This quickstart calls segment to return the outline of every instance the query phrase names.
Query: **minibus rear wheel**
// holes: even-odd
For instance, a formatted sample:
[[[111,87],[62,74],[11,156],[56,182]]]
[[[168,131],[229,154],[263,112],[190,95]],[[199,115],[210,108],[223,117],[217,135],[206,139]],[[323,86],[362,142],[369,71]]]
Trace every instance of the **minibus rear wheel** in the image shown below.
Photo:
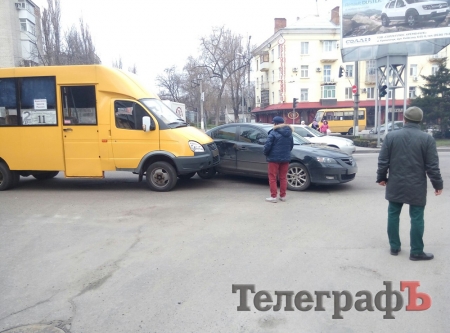
[[[32,175],[35,179],[40,180],[46,180],[51,179],[57,176],[59,172],[60,171],[44,171],[46,172],[41,172],[33,174]]]
[[[0,191],[6,190],[14,186],[14,177],[13,173],[9,168],[4,162],[0,162]]]
[[[147,183],[152,190],[162,192],[170,191],[176,185],[177,181],[177,174],[173,166],[169,163],[160,161],[150,164],[146,172],[146,177]]]

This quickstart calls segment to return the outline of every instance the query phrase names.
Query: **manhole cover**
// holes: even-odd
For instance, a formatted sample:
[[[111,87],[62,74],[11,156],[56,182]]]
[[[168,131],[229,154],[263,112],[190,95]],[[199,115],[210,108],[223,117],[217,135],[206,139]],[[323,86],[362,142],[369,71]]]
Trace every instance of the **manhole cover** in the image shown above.
[[[64,333],[64,331],[56,327],[48,325],[41,324],[37,324],[35,325],[30,325],[18,327],[4,331],[0,332],[1,333]]]

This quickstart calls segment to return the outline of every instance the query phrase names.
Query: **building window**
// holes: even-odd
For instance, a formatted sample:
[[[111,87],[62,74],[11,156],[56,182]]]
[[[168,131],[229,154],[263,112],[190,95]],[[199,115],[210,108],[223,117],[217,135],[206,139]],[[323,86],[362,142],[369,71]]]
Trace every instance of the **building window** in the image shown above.
[[[272,48],[271,53],[271,55],[272,63],[275,59],[274,48],[273,50]]]
[[[274,93],[273,91],[272,94],[272,104],[275,104]]]
[[[282,78],[282,69],[280,66],[278,70],[279,70],[279,72],[278,79],[281,80]]]
[[[300,101],[308,101],[308,89],[306,88],[302,88],[301,90],[300,97]]]
[[[432,75],[436,75],[436,74],[438,70],[438,65],[433,65],[431,69],[432,73]]]
[[[325,85],[323,86],[322,87],[322,99],[331,99],[335,98],[336,94],[335,93],[335,86],[333,85]]]
[[[353,77],[353,65],[346,65],[345,70],[345,76],[348,77]]]
[[[368,60],[370,61],[366,61],[366,82],[375,82],[377,66],[376,68],[376,60]]]
[[[353,87],[346,87],[345,90],[345,98],[346,100],[350,100],[353,99],[352,88]]]
[[[375,89],[374,87],[370,87],[366,89],[367,93],[367,99],[374,99],[375,97]]]
[[[259,86],[259,78],[256,78],[256,87],[258,90]]]
[[[280,89],[278,92],[279,99],[278,102],[279,103],[283,102],[282,101],[282,94]]]
[[[272,84],[275,80],[275,74],[273,69],[272,72]]]
[[[282,57],[281,56],[281,52],[282,48],[281,50],[282,45],[280,43],[278,46],[278,58]]]
[[[417,97],[416,92],[416,87],[414,86],[410,87],[409,88],[409,98],[412,99],[416,98]]]
[[[336,41],[335,41],[325,40],[327,41],[323,41],[323,52],[331,52],[337,48],[337,46]]]
[[[388,99],[392,99],[392,91],[394,90],[390,89],[389,89],[388,93],[387,97],[388,95]]]
[[[410,66],[410,70],[409,72],[410,76],[417,76],[417,64],[411,64]]]
[[[309,76],[309,66],[307,65],[301,65],[300,77],[303,78],[308,78]]]
[[[308,55],[309,53],[309,42],[301,42],[301,55]]]
[[[331,82],[331,65],[324,65],[323,68],[323,76],[324,82]]]

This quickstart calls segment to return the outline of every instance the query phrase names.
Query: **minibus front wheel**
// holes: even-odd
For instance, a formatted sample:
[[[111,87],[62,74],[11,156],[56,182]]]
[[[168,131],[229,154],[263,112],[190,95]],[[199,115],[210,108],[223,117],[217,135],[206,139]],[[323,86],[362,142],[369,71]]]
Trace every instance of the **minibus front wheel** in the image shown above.
[[[173,166],[166,162],[161,161],[150,164],[146,171],[146,177],[147,183],[150,188],[155,191],[163,192],[170,191],[176,185],[177,181],[177,174]]]

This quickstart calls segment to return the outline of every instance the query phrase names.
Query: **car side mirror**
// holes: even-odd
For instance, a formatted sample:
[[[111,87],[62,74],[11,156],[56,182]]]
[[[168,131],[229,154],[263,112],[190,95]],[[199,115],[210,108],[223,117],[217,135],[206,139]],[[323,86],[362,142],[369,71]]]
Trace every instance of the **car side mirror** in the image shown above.
[[[152,117],[146,116],[145,115],[142,119],[142,130],[143,128],[144,132],[148,132],[156,129],[156,127],[154,123],[151,118]]]

